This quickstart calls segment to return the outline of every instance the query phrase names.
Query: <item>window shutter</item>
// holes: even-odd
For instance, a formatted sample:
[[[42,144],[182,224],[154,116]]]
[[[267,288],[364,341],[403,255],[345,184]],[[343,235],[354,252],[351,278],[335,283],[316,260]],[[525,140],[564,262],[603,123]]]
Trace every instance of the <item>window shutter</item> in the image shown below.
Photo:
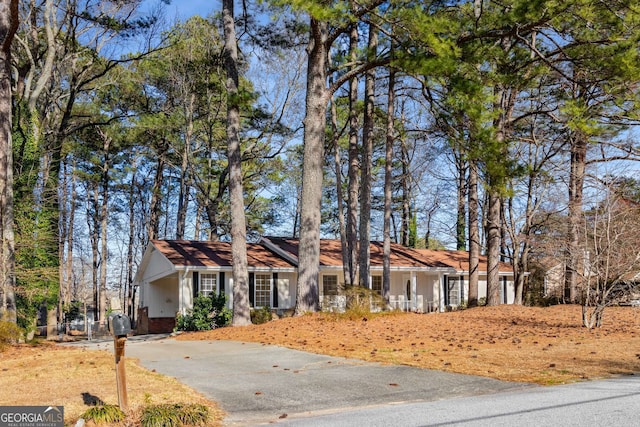
[[[445,291],[444,294],[444,302],[445,306],[448,306],[449,304],[449,277],[445,275],[444,278],[443,283],[443,287]]]
[[[220,273],[219,271],[219,276],[218,293],[219,295],[225,292],[225,272],[221,271]]]
[[[507,304],[507,278],[506,276],[502,276],[502,280],[503,284],[502,289],[502,302],[503,304]]]
[[[199,273],[195,270],[192,274],[193,297],[194,298],[198,296],[199,292]]]
[[[254,307],[255,293],[255,284],[254,273],[249,273],[249,297],[250,307]]]
[[[273,287],[272,285],[273,299],[273,308],[278,308],[278,273],[273,273],[272,275]]]

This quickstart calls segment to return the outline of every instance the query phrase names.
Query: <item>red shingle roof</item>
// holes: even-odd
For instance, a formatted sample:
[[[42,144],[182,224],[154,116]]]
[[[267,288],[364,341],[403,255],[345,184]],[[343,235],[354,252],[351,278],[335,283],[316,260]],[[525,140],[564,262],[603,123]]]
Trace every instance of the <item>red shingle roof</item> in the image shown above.
[[[176,240],[153,240],[152,243],[170,262],[177,266],[214,267],[232,267],[232,261],[231,244],[226,242]],[[261,245],[257,244],[247,244],[247,256],[249,266],[256,268],[293,268],[295,266],[276,254],[270,251]]]
[[[232,267],[231,243],[225,242],[177,240],[152,240],[153,245],[171,262],[177,266],[210,267]],[[408,248],[401,245],[392,243],[390,259],[391,266],[397,268],[451,268],[457,271],[469,271],[468,252],[462,251],[446,251]],[[261,244],[247,244],[248,266],[255,268],[295,268],[297,263],[299,239],[275,237],[265,237],[264,241],[273,245],[286,255],[282,256]],[[320,239],[320,265],[324,267],[342,267],[341,241],[334,239]],[[383,242],[370,242],[370,258],[372,267],[383,267]],[[500,263],[500,273],[513,272],[512,265],[505,263]],[[487,264],[486,256],[480,256],[480,272],[486,272]]]
[[[390,263],[392,267],[443,268],[452,268],[458,271],[469,271],[468,251],[429,250],[425,249],[415,249],[392,243],[391,246]],[[320,239],[320,265],[338,267],[342,265],[341,240],[329,239]],[[265,237],[264,239],[283,250],[296,260],[298,255],[298,239],[277,237]],[[372,267],[383,267],[383,242],[370,242],[370,261]],[[512,266],[507,263],[500,263],[499,272],[513,272]],[[486,272],[487,266],[487,256],[480,256],[480,271]]]
[[[429,259],[438,260],[455,269],[458,271],[469,271],[469,253],[465,251],[437,250],[417,249],[424,257]],[[499,272],[504,273],[513,273],[513,268],[509,263],[501,262],[499,264]],[[482,273],[487,271],[487,256],[479,256],[479,269]]]

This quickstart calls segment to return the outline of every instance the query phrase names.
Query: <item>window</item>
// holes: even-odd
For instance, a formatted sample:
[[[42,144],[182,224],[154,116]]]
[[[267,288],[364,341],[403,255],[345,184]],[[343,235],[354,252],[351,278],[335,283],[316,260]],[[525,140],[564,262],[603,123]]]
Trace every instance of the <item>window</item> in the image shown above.
[[[255,296],[254,303],[255,307],[271,307],[271,276],[268,274],[255,274]]]
[[[380,295],[382,295],[382,276],[372,276],[371,278],[371,282],[372,290],[376,293]]]
[[[323,275],[323,296],[333,296],[338,295],[337,276],[335,275]]]
[[[199,295],[204,296],[209,296],[217,291],[217,274],[206,274],[202,273],[204,274],[200,274],[199,287],[198,291]]]
[[[411,280],[409,279],[407,279],[406,284],[406,295],[405,293],[406,298],[408,301],[411,300],[412,293],[411,290]]]
[[[448,277],[447,283],[447,287],[446,304],[449,305],[456,305],[454,306],[460,305],[461,301],[461,292],[462,278],[458,277]]]

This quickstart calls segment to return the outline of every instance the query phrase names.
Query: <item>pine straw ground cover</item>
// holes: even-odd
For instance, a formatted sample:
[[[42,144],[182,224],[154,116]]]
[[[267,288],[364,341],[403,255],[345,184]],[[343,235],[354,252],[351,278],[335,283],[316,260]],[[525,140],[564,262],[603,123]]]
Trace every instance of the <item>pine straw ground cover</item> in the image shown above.
[[[11,347],[0,353],[0,405],[34,405],[38,406],[59,405],[64,406],[65,424],[73,425],[81,415],[95,403],[118,404],[114,356],[106,351],[75,349],[45,343],[37,346],[21,345]],[[125,350],[127,388],[130,411],[129,418],[122,425],[132,425],[131,419],[138,419],[143,407],[156,404],[178,403],[189,404],[203,404],[209,408],[211,426],[221,425],[224,414],[215,403],[209,401],[199,394],[175,380],[147,370],[139,366],[135,360],[127,358]]]
[[[222,329],[179,335],[178,340],[234,340],[273,344],[306,351],[389,364],[399,364],[490,377],[503,380],[529,382],[547,385],[640,372],[640,309],[629,307],[614,307],[606,309],[603,327],[590,331],[581,326],[581,310],[580,306],[564,305],[542,308],[503,305],[496,307],[483,307],[447,313],[422,314],[400,313],[360,316],[352,320],[348,316],[323,313],[275,320],[265,324]]]

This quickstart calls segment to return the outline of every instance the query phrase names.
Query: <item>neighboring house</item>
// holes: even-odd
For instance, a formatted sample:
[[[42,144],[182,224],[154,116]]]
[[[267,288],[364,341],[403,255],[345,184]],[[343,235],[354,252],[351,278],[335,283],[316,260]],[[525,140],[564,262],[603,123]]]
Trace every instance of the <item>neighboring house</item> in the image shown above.
[[[233,288],[231,245],[226,242],[152,240],[147,248],[133,283],[140,287],[138,333],[155,333],[172,331],[177,313],[187,313],[193,306],[193,298],[197,295],[224,292],[228,297],[228,306],[232,307]],[[391,271],[390,304],[392,308],[421,312],[442,311],[465,303],[468,295],[468,253],[463,251],[441,251],[409,248],[391,243]],[[298,240],[289,238],[263,237],[259,243],[247,245],[250,303],[253,308],[267,306],[276,311],[294,309],[296,296]],[[344,284],[340,240],[322,239],[320,245],[320,263],[319,290],[323,309],[343,309],[346,302],[341,291]],[[383,249],[382,242],[370,242],[371,288],[379,293],[382,289]],[[514,303],[513,270],[509,264],[500,263],[501,295],[503,303]],[[486,257],[481,257],[480,267],[479,298],[486,298]]]
[[[565,274],[565,263],[564,262],[553,265],[546,270],[544,277],[544,286],[543,295],[547,298],[551,298],[562,299],[564,295],[564,290],[565,284],[564,280]]]
[[[611,295],[615,297],[615,303],[625,304],[633,301],[633,305],[640,304],[640,272],[636,271],[631,271],[624,274],[620,277],[616,286],[622,291],[622,295],[618,292],[612,292]],[[544,297],[560,300],[564,297],[565,279],[565,263],[561,262],[550,267],[546,270],[544,277]],[[578,277],[583,278],[583,273],[581,270]],[[585,263],[588,261],[585,256]]]

